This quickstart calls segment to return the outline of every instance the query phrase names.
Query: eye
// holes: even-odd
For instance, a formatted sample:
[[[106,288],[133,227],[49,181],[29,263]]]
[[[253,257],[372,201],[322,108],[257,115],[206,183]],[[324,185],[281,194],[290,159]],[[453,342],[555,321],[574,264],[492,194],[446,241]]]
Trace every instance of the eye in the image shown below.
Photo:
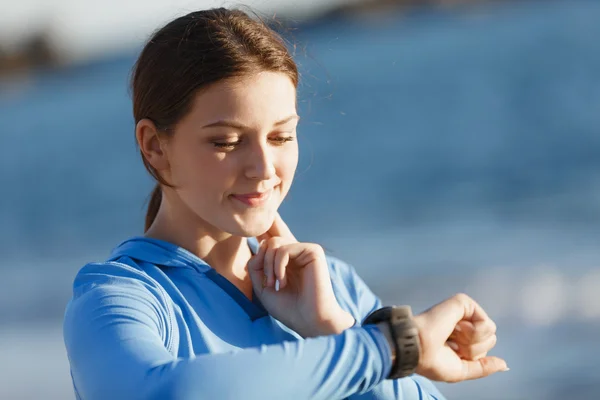
[[[227,150],[232,150],[238,145],[241,143],[241,140],[235,140],[237,141],[223,142],[213,142],[213,145],[217,148]]]
[[[269,139],[277,145],[282,145],[286,143],[287,142],[294,141],[296,137],[292,136],[280,136]]]

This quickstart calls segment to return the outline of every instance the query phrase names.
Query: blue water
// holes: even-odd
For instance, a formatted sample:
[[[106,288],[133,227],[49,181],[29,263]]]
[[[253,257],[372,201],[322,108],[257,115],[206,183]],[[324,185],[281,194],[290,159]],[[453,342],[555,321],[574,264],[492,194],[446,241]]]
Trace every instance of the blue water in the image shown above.
[[[330,252],[353,263],[366,281],[389,303],[409,303],[418,311],[458,291],[467,291],[480,301],[499,324],[499,342],[495,353],[508,359],[511,372],[479,381],[443,386],[449,397],[464,399],[591,399],[600,398],[600,296],[600,205],[600,1],[534,1],[515,4],[460,9],[454,12],[419,9],[406,14],[384,14],[364,20],[323,20],[300,29],[294,36],[303,80],[299,92],[301,161],[294,186],[281,212],[299,239],[321,242]],[[12,365],[13,378],[0,388],[1,398],[33,398],[38,393],[71,396],[64,358],[50,380],[45,364],[35,355],[62,356],[59,325],[74,273],[84,262],[103,258],[118,241],[142,231],[145,200],[152,185],[143,168],[134,145],[131,105],[126,85],[136,51],[57,71],[41,71],[24,79],[0,81],[0,133],[2,140],[0,163],[0,268],[6,276],[0,283],[0,326],[17,345],[0,349],[21,359],[21,369]],[[37,360],[39,393],[18,372],[34,374],[27,360]]]

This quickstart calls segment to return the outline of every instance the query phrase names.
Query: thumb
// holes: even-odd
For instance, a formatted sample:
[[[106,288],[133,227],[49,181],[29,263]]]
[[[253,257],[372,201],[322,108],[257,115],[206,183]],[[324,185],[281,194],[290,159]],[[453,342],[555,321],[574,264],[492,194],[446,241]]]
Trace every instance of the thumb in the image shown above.
[[[288,241],[297,242],[297,240],[291,231],[278,212],[276,212],[274,220],[271,226],[268,231],[256,237],[259,241],[271,239],[269,238],[273,237],[282,237],[288,240]]]
[[[268,240],[275,235],[270,234],[271,230],[268,231],[260,235],[256,236],[256,240],[257,239],[259,243],[261,243]]]
[[[291,231],[288,226],[283,220],[279,212],[276,212],[275,219],[272,228],[277,236],[283,237],[293,242],[297,242],[297,240]]]
[[[462,360],[462,366],[463,380],[467,380],[476,379],[488,376],[497,372],[505,371],[509,370],[505,361],[500,358],[492,356],[488,356],[475,361],[470,361]]]

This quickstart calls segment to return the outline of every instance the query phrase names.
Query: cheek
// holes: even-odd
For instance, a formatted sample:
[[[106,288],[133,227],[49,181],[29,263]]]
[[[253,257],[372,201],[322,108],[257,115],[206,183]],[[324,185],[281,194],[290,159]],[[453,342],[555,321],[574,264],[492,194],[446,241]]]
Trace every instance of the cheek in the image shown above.
[[[287,187],[289,187],[294,177],[298,162],[298,153],[297,148],[292,151],[286,152],[283,156],[280,162],[280,178],[285,181]]]
[[[172,153],[171,161],[171,173],[173,178],[173,182],[182,190],[190,190],[195,191],[202,188],[207,189],[211,187],[222,185],[223,181],[228,169],[224,160],[219,159],[218,155],[205,149],[196,147],[190,145],[186,147],[182,146]]]

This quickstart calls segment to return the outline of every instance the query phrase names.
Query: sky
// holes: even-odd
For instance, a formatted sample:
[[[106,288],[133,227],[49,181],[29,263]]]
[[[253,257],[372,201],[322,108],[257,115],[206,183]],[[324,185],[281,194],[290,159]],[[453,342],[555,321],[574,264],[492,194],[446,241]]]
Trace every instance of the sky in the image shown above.
[[[9,50],[13,49],[34,33],[43,29],[48,31],[53,45],[60,54],[69,59],[82,59],[92,57],[97,54],[129,48],[143,42],[153,30],[175,17],[191,11],[214,7],[244,5],[264,13],[283,13],[301,18],[340,3],[345,3],[358,0],[242,0],[238,1],[224,0],[36,0],[0,0],[0,46]]]

